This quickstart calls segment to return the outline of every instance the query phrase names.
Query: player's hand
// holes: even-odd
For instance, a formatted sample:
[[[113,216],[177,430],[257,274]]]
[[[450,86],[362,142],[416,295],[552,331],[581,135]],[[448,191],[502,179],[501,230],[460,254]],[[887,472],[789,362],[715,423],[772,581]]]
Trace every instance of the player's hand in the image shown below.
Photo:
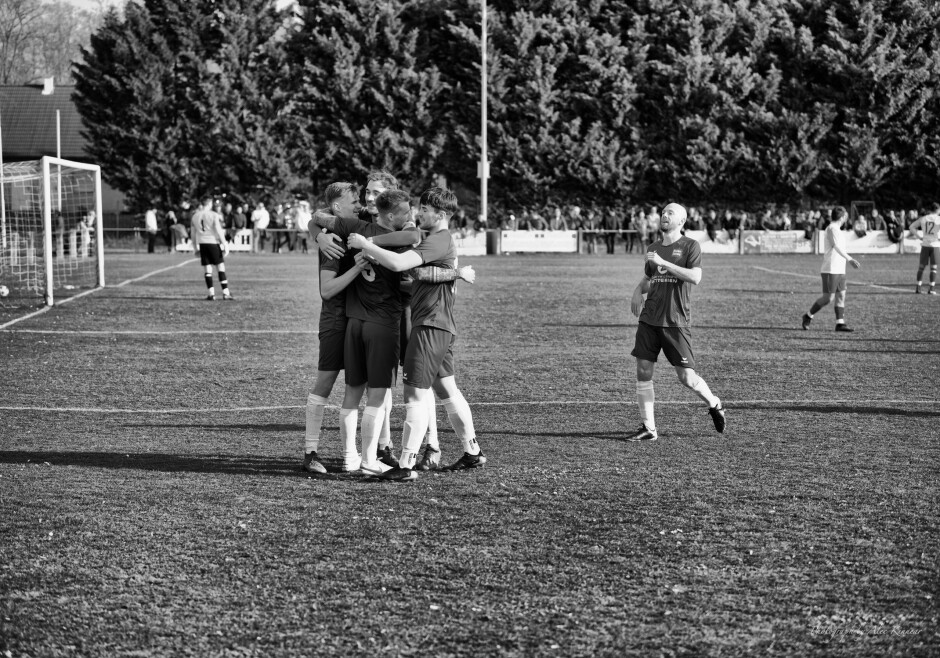
[[[342,239],[337,235],[329,233],[318,233],[315,239],[321,253],[328,258],[335,259],[342,257],[345,252],[345,248]]]
[[[472,266],[464,266],[459,268],[458,269],[458,277],[463,280],[471,284],[473,284],[475,280],[475,272]]]
[[[859,269],[861,265],[859,261],[853,258],[849,261],[852,267],[856,269]]]
[[[353,267],[361,271],[369,269],[372,267],[372,261],[364,252],[360,251],[355,254],[354,259],[354,263]]]
[[[347,243],[350,248],[357,249],[363,249],[365,245],[369,242],[368,239],[360,234],[353,233],[348,236]]]
[[[647,262],[650,262],[657,266],[664,265],[666,261],[660,257],[658,253],[654,251],[649,251],[646,255]]]

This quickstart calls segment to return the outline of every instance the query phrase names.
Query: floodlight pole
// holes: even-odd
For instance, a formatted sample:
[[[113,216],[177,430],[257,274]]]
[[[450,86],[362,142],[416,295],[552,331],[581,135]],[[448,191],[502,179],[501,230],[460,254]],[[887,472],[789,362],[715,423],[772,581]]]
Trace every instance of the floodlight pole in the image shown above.
[[[2,137],[2,117],[0,117],[0,248],[5,249],[7,245],[6,226],[5,196],[4,185],[3,162]]]
[[[482,15],[481,20],[481,152],[479,168],[480,186],[481,219],[484,226],[487,225],[488,192],[487,185],[489,173],[487,146],[487,13],[486,0],[481,0]]]

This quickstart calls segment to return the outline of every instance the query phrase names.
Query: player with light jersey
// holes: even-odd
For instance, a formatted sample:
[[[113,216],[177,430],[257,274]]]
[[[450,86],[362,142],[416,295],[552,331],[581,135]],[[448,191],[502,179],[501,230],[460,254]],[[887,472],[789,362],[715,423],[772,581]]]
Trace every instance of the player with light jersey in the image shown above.
[[[914,238],[921,237],[921,249],[916,278],[917,284],[914,292],[920,295],[924,270],[929,266],[929,287],[928,294],[933,295],[937,294],[935,289],[938,267],[940,260],[940,203],[935,203],[931,209],[931,213],[915,220],[909,227],[910,237]],[[923,231],[922,236],[918,236],[917,230]]]
[[[436,392],[442,401],[452,426],[463,444],[464,456],[445,470],[463,470],[481,467],[487,462],[477,442],[470,407],[455,383],[454,345],[456,340],[456,324],[454,318],[454,274],[457,270],[457,250],[449,229],[450,219],[458,207],[456,196],[448,190],[436,186],[424,192],[420,198],[417,218],[420,228],[430,232],[419,245],[402,253],[396,253],[380,248],[361,235],[350,235],[347,243],[352,247],[362,249],[364,255],[392,271],[401,272],[424,265],[433,265],[442,270],[440,279],[449,279],[445,282],[415,280],[413,284],[411,306],[413,326],[405,357],[403,375],[406,410],[399,467],[384,473],[382,478],[392,481],[409,481],[417,478],[414,468],[423,437],[427,429],[429,412],[428,398]],[[458,276],[472,283],[475,278],[472,268],[461,268]]]
[[[222,217],[212,209],[213,201],[212,197],[207,195],[201,198],[199,209],[192,215],[191,232],[191,239],[195,255],[199,255],[201,263],[204,268],[204,278],[208,291],[207,300],[215,301],[215,293],[213,283],[213,266],[217,267],[220,286],[224,300],[229,301],[234,300],[228,286],[224,256],[228,254],[229,250],[222,224]]]
[[[687,210],[679,204],[669,203],[661,212],[659,222],[662,237],[648,246],[645,261],[644,276],[634,290],[631,301],[631,311],[639,319],[632,356],[636,358],[636,394],[642,424],[639,429],[625,437],[628,441],[655,441],[658,437],[654,416],[655,395],[653,381],[654,369],[659,353],[663,352],[675,370],[680,382],[706,403],[715,428],[721,434],[726,427],[725,412],[720,399],[712,393],[707,383],[694,370],[695,364],[691,344],[691,287],[700,283],[702,277],[701,249],[697,241],[681,234],[687,217]]]
[[[845,248],[845,239],[842,227],[849,215],[844,207],[838,206],[831,210],[830,216],[831,220],[824,233],[824,252],[821,270],[822,284],[822,294],[813,304],[810,310],[802,317],[802,329],[808,330],[815,314],[835,299],[836,332],[852,332],[845,322],[846,274],[846,263],[858,270],[860,263],[848,254]]]

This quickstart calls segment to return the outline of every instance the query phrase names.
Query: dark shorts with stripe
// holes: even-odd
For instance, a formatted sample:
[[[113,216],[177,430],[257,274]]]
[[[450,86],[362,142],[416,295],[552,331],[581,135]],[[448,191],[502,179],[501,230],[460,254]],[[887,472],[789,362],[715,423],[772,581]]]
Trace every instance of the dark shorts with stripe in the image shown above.
[[[391,388],[396,382],[398,365],[400,332],[398,324],[392,327],[377,323],[364,321],[350,317],[347,322],[344,347],[345,378],[348,385],[355,386],[366,384],[371,388]]]
[[[449,331],[425,326],[419,326],[413,328],[407,347],[403,369],[403,380],[405,384],[420,389],[429,389],[436,379],[455,375],[455,363],[453,349],[457,337]]]
[[[325,371],[339,371],[344,369],[345,327],[340,328],[335,327],[319,331],[319,347],[318,370]]]
[[[921,248],[919,260],[919,267],[926,267],[929,265],[936,265],[940,264],[940,246],[922,246]]]
[[[209,243],[200,243],[199,248],[201,263],[203,266],[210,265],[218,265],[224,262],[223,253],[219,244]]]
[[[694,358],[691,345],[691,333],[689,327],[659,327],[640,322],[637,329],[635,343],[631,355],[639,359],[654,362],[658,361],[658,356],[661,350],[672,366],[690,368],[694,369]]]
[[[822,292],[825,294],[831,294],[846,290],[846,274],[821,273],[822,285]]]

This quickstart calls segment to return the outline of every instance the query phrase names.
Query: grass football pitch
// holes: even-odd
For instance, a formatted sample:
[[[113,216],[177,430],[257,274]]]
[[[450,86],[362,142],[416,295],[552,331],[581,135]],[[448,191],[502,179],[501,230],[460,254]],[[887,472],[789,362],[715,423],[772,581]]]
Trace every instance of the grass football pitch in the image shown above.
[[[699,372],[727,407],[728,429],[718,436],[703,405],[661,360],[655,376],[659,441],[632,445],[621,438],[638,426],[630,297],[642,271],[640,255],[464,257],[478,272],[476,285],[458,284],[458,383],[470,403],[487,466],[471,472],[422,474],[415,483],[386,484],[339,470],[337,408],[327,409],[320,452],[332,472],[320,477],[300,472],[306,395],[316,376],[318,299],[314,256],[232,255],[227,265],[236,303],[206,302],[200,269],[189,255],[107,254],[107,287],[10,325],[20,311],[5,309],[0,320],[0,656],[724,656],[936,656],[940,651],[940,468],[940,296],[913,295],[916,256],[862,257],[862,270],[849,272],[847,320],[856,333],[835,333],[831,305],[803,332],[799,319],[819,293],[819,256],[705,256],[703,282],[693,290],[693,340]],[[457,460],[462,449],[438,406],[444,461]],[[399,384],[391,423],[397,452],[404,413]],[[330,401],[341,401],[342,375]]]

